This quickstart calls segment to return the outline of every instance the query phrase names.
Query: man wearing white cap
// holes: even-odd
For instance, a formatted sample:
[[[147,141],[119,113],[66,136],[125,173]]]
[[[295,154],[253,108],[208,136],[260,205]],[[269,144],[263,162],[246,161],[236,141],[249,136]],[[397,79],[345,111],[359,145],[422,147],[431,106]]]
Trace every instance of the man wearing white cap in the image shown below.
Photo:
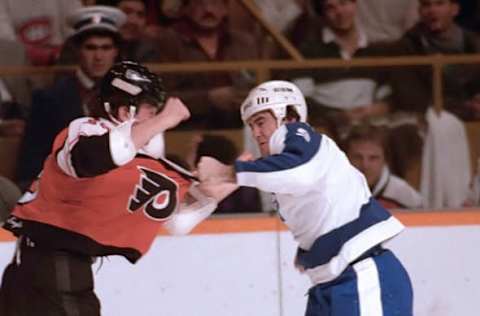
[[[118,58],[121,39],[118,29],[125,21],[125,15],[119,9],[103,6],[83,7],[67,17],[67,23],[74,29],[74,33],[69,39],[70,45],[75,46],[73,51],[77,55],[78,65],[76,72],[57,78],[52,87],[33,93],[31,115],[25,133],[24,143],[20,153],[20,159],[17,172],[17,177],[22,187],[26,186],[36,177],[42,166],[45,159],[50,151],[55,135],[64,128],[74,119],[88,114],[86,106],[97,82],[101,79]]]

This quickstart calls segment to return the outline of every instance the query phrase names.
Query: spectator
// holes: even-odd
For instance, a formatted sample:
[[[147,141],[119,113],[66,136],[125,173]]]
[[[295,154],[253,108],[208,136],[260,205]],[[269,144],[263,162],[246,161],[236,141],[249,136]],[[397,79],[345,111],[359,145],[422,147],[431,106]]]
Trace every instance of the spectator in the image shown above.
[[[466,28],[476,32],[480,32],[480,4],[478,1],[464,0],[459,0],[461,7],[460,13],[457,17],[456,21],[461,25]]]
[[[192,165],[196,166],[202,156],[209,156],[214,158],[225,164],[232,164],[238,158],[238,150],[233,142],[224,136],[218,135],[203,135],[195,147],[194,164]],[[240,187],[233,193],[219,203],[215,213],[219,214],[226,213],[247,213],[260,212],[262,211],[260,201],[259,193],[257,189],[249,187]]]
[[[21,107],[18,103],[2,101],[0,104],[0,137],[7,136],[21,137],[24,133],[25,121],[25,117],[21,111]]]
[[[87,105],[94,91],[96,83],[101,79],[114,63],[119,53],[121,39],[117,29],[125,20],[125,15],[119,10],[114,8],[98,6],[81,8],[68,17],[68,23],[76,28],[72,41],[76,44],[79,62],[78,67],[75,73],[60,77],[56,81],[50,88],[34,92],[32,104],[32,112],[26,127],[26,133],[20,153],[20,159],[17,172],[17,179],[22,186],[27,185],[35,178],[42,167],[44,161],[50,151],[55,135],[64,128],[74,119],[88,114]]]
[[[6,76],[0,78],[0,136],[22,136],[24,131],[25,120],[30,102],[30,83],[26,77],[18,76]],[[20,43],[10,40],[0,39],[0,49],[2,52],[2,57],[0,64],[12,66],[21,66],[27,64],[27,57],[24,48]]]
[[[470,184],[470,188],[468,193],[467,198],[463,204],[464,207],[475,207],[480,206],[480,159],[477,160],[477,165],[475,175],[474,175]]]
[[[22,106],[21,112],[28,113],[28,106],[30,105],[31,83],[26,77],[20,76],[4,76],[0,79],[3,83],[3,88],[1,88],[1,101],[6,102],[14,101]],[[1,56],[0,65],[11,66],[24,66],[29,65],[28,57],[24,48],[23,45],[16,41],[0,39],[0,46]]]
[[[401,39],[387,47],[386,55],[422,55],[445,54],[472,54],[480,52],[480,40],[477,35],[461,27],[455,23],[455,19],[460,9],[460,3],[456,0],[419,0],[419,7],[420,21],[412,28],[403,35]],[[430,66],[411,66],[392,71],[393,99],[396,110],[415,112],[423,115],[428,107],[432,105],[432,70]],[[444,69],[444,108],[465,120],[475,119],[475,114],[469,104],[470,98],[466,88],[470,83],[480,80],[480,68],[475,65],[446,65]],[[470,91],[470,95],[475,94]]]
[[[322,69],[318,71],[300,71],[295,74],[295,82],[306,96],[310,105],[311,112],[310,119],[320,116],[334,122],[337,127],[345,127],[354,122],[383,116],[389,112],[389,106],[388,97],[390,93],[390,89],[381,71],[361,68],[345,68],[343,69]],[[355,0],[342,1],[338,0],[316,1],[316,9],[320,16],[315,20],[316,27],[310,27],[300,48],[301,53],[307,58],[337,58],[350,59],[356,57],[372,56],[376,50],[370,43],[364,30],[356,23],[357,5]],[[340,135],[346,131],[339,131]]]
[[[227,0],[183,0],[179,8],[180,12],[179,20],[162,38],[158,44],[162,53],[162,60],[173,62],[195,61],[200,62],[236,60],[250,60],[258,58],[257,48],[254,44],[254,38],[245,33],[228,29],[228,21]],[[248,88],[253,84],[251,76],[245,72],[234,74],[219,72],[211,72],[202,74],[174,75],[170,80],[171,90],[176,90],[188,106],[193,118],[185,125],[198,128],[238,128],[242,126],[238,111],[239,105]]]
[[[352,129],[345,141],[345,150],[351,163],[364,174],[373,196],[385,207],[390,208],[411,208],[409,209],[421,208],[423,204],[423,197],[403,179],[392,174],[388,166],[388,160],[389,156],[387,140],[386,130],[379,127],[375,127],[370,125],[359,125]]]
[[[0,225],[4,225],[3,224],[10,214],[21,195],[19,188],[10,180],[0,175]]]
[[[137,40],[143,36],[143,31],[146,25],[146,8],[145,1],[141,0],[118,0],[115,6],[124,12],[127,18],[125,24],[121,27],[120,31],[124,40],[127,41],[133,41]]]
[[[358,7],[358,18],[359,22],[363,27],[369,39],[374,42],[379,42],[383,41],[387,42],[397,40],[418,21],[418,0],[392,0],[388,1],[382,0],[360,0],[357,5]]]
[[[231,27],[242,30],[251,34],[256,38],[256,42],[261,58],[291,58],[287,51],[282,47],[279,44],[271,35],[252,15],[244,6],[241,2],[231,1],[229,9],[230,10],[229,21]],[[310,0],[254,0],[257,7],[264,20],[279,32],[283,32],[288,36],[291,31],[292,27],[300,21],[305,19],[308,15],[309,4]]]
[[[53,0],[31,1],[0,0],[0,38],[17,41],[24,45],[30,61],[34,65],[48,65],[53,64],[65,39],[68,37],[70,31],[68,27],[64,22],[63,18],[82,6],[81,1],[77,0]]]
[[[101,1],[97,1],[97,4],[102,5],[104,4],[114,6],[126,14],[126,23],[119,29],[123,39],[122,54],[123,59],[132,60],[143,63],[144,62],[157,62],[159,54],[157,51],[158,46],[155,41],[147,32],[147,0],[106,0]]]
[[[426,111],[433,104],[432,91],[432,66],[404,66],[390,69],[390,82],[392,86],[391,108],[394,115],[409,119],[413,124],[401,124],[397,121],[398,130],[391,133],[397,135],[403,146],[392,146],[392,150],[398,151],[393,156],[391,168],[393,173],[402,177],[406,177],[409,169],[410,171],[420,159],[422,141],[419,130],[426,128]],[[457,0],[419,0],[419,22],[404,34],[398,41],[385,45],[385,49],[381,48],[376,52],[384,56],[410,56],[444,54],[468,54],[480,52],[480,41],[476,35],[460,27],[455,23],[455,19],[460,9],[460,5]],[[446,65],[444,69],[443,78],[444,108],[449,111],[464,119],[474,119],[475,104],[474,99],[476,92],[471,83],[477,81],[480,74],[479,67],[475,65]],[[406,142],[413,141],[419,145],[413,148],[405,146]],[[451,131],[450,137],[456,137],[455,131]],[[422,193],[427,199],[427,195],[422,189]],[[422,176],[422,182],[427,180]]]
[[[289,23],[290,24],[284,31],[285,34],[289,39],[295,47],[299,47],[304,41],[311,36],[312,28],[319,27],[319,16],[315,9],[315,2],[307,0],[296,1],[300,7],[302,12],[294,20]],[[285,53],[281,53],[279,56],[285,58]]]
[[[305,12],[305,8],[307,5],[305,0],[254,0],[263,15],[268,22],[275,27],[280,31],[284,32],[290,28],[292,23],[293,23]]]

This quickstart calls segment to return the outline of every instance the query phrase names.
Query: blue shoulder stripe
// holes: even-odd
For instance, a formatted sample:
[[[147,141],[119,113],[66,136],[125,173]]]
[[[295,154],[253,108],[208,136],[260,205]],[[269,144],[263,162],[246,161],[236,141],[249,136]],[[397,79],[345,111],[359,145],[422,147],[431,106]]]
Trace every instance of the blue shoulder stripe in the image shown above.
[[[319,151],[322,137],[319,133],[315,132],[312,127],[307,124],[298,122],[286,124],[287,131],[284,142],[285,148],[280,154],[270,155],[270,156],[249,162],[235,161],[235,168],[237,172],[270,172],[286,170],[299,166],[309,161]]]

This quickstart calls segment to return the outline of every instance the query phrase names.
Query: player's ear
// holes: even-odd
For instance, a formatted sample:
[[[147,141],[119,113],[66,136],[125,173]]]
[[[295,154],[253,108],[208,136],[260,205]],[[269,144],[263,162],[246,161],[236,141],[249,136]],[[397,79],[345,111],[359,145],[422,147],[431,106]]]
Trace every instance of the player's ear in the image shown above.
[[[293,123],[298,121],[298,119],[294,117],[287,117],[283,120],[287,123]]]

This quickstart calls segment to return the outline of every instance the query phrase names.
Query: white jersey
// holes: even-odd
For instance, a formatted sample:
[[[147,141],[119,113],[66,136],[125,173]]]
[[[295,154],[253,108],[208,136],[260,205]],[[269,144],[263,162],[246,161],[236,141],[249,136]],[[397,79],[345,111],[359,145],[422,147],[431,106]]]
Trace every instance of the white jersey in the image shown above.
[[[281,126],[270,138],[270,156],[250,162],[235,161],[238,185],[255,187],[274,194],[280,215],[299,244],[299,258],[314,284],[327,282],[336,278],[352,262],[369,250],[396,235],[403,229],[403,225],[373,199],[364,176],[350,164],[346,156],[330,138],[314,131],[307,123],[294,123]]]
[[[382,200],[390,203],[399,208],[409,208],[411,209],[422,208],[425,203],[423,197],[403,179],[390,173],[389,167],[384,167],[379,180],[372,190],[374,197],[380,201]]]

